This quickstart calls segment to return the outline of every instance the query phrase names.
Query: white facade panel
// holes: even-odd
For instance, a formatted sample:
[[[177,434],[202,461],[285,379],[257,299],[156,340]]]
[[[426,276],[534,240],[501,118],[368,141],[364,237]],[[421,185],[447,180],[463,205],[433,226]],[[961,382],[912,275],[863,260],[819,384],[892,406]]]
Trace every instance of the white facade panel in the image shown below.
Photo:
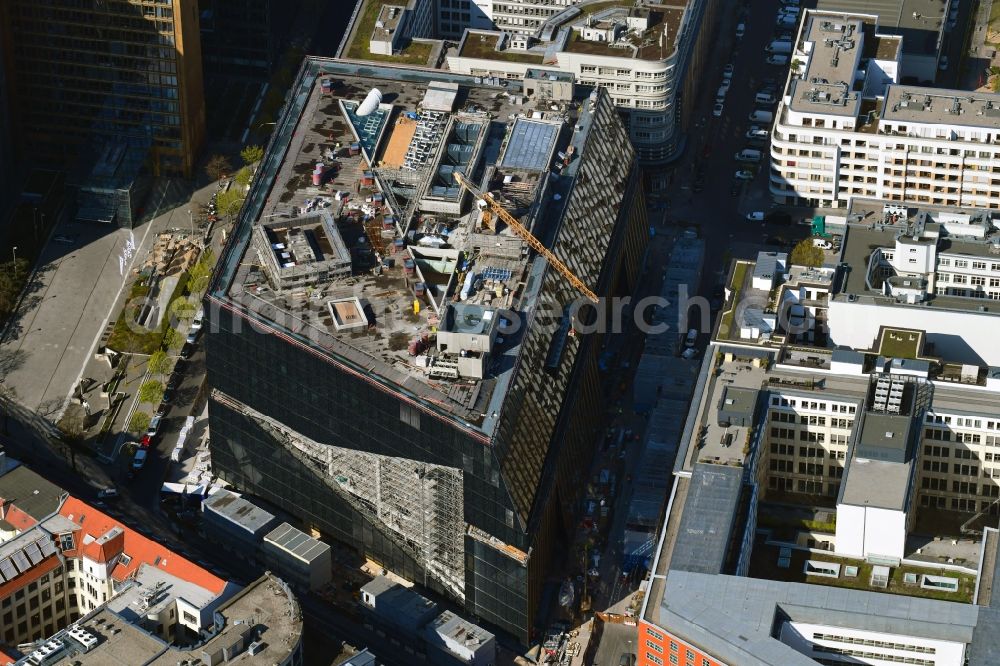
[[[836,554],[852,557],[862,557],[864,550],[865,508],[863,507],[839,504],[837,508],[836,535],[835,550]]]
[[[965,647],[963,643],[907,635],[882,633],[840,626],[830,626],[792,621],[781,625],[780,640],[794,649],[814,659],[843,659],[843,664],[870,664],[874,666],[891,666],[902,663],[930,663],[936,666],[962,666],[965,658]],[[884,659],[866,655],[886,656]]]
[[[997,324],[994,314],[969,311],[936,309],[931,307],[889,305],[860,301],[850,302],[840,298],[830,301],[828,321],[830,342],[835,347],[858,349],[869,349],[875,341],[881,326],[926,330],[926,342],[934,345],[936,355],[953,362],[974,364],[984,366],[1000,366],[1000,347],[996,343]]]

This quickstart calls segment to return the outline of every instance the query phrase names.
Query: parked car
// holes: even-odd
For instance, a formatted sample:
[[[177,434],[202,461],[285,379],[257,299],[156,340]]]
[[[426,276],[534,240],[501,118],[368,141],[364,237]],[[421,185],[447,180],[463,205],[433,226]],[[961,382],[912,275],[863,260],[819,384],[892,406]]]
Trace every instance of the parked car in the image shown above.
[[[750,221],[764,221],[764,213],[761,211],[754,211],[746,214],[746,219]]]
[[[745,134],[745,137],[750,140],[766,140],[769,135],[768,130],[755,125],[754,125],[749,128]]]
[[[111,487],[107,487],[109,488],[104,488],[98,491],[97,498],[103,500],[117,499],[119,496],[117,489]]]
[[[737,38],[741,38],[745,35],[746,29],[745,23],[742,22],[737,25],[735,35]]]
[[[189,359],[193,353],[194,349],[194,345],[191,341],[187,341],[183,346],[180,351],[179,355],[181,359]]]
[[[202,306],[198,311],[193,319],[189,330],[199,331],[202,329],[204,320],[204,309]]]
[[[148,426],[145,434],[154,437],[157,435],[163,418],[162,415],[156,414],[151,418]]]
[[[830,250],[834,247],[831,242],[822,238],[813,238],[812,241],[814,247],[824,250]]]
[[[787,55],[771,55],[766,60],[767,64],[781,66],[786,65],[790,62]]]
[[[161,405],[169,405],[173,399],[180,382],[180,377],[177,375],[173,375],[166,385],[161,401]]]
[[[188,332],[186,339],[186,345],[193,345],[197,340],[200,330],[200,328],[191,328]]]
[[[724,107],[723,103],[715,103],[713,110],[713,117],[720,117],[723,115]]]
[[[735,173],[735,178],[738,180],[751,180],[753,177],[753,172],[749,170],[740,170]]]
[[[132,471],[140,471],[144,466],[148,457],[148,453],[146,449],[139,448],[135,453],[132,463]]]
[[[938,67],[939,71],[947,71],[949,65],[949,61],[947,56],[942,56],[939,62]]]
[[[731,77],[734,72],[734,63],[727,63],[723,69],[723,75],[727,77]]]
[[[635,666],[637,662],[636,659],[636,655],[632,653],[626,652],[627,653],[622,653],[619,662],[619,666]]]
[[[162,401],[161,402],[154,413],[154,417],[158,417],[162,418],[169,412],[170,406],[168,402]]]

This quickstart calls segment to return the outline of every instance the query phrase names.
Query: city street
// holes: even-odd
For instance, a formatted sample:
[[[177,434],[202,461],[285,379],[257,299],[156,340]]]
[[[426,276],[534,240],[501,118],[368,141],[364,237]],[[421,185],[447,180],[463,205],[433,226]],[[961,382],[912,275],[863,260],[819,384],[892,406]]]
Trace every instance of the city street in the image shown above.
[[[68,397],[98,341],[120,296],[125,279],[120,273],[118,260],[131,234],[126,229],[65,222],[57,226],[39,260],[37,271],[19,310],[5,330],[0,352],[4,365],[3,384],[24,407],[57,421]],[[149,205],[153,208],[152,221],[139,227],[134,233],[137,250],[125,265],[126,275],[136,264],[136,256],[144,256],[158,231],[179,224],[174,218],[182,212],[187,227],[187,213],[174,209],[161,215],[157,212],[179,194],[180,184],[170,180]]]
[[[696,88],[699,95],[694,113],[695,127],[689,135],[687,149],[681,159],[669,168],[673,171],[673,183],[663,196],[669,203],[667,217],[677,223],[698,227],[700,236],[708,240],[705,261],[706,270],[703,275],[701,294],[708,294],[721,277],[730,258],[748,256],[763,245],[790,247],[794,240],[804,235],[805,228],[746,221],[745,215],[752,211],[771,211],[774,206],[768,190],[768,145],[764,141],[752,145],[744,135],[753,123],[747,118],[754,109],[775,112],[776,105],[755,105],[754,96],[772,78],[780,91],[788,75],[788,67],[767,64],[765,46],[782,33],[794,33],[794,29],[776,29],[775,20],[780,3],[776,0],[763,0],[751,4],[731,5],[731,11],[723,14],[717,28],[719,36],[701,77],[704,83]],[[723,66],[732,63],[734,72],[721,117],[713,116],[716,93],[723,80]],[[750,165],[736,161],[733,155],[747,147],[762,151],[760,164]],[[755,175],[732,195],[736,171],[750,169]],[[810,209],[796,209],[791,212],[793,219],[810,216]],[[742,38],[735,38],[735,27],[741,21],[747,30]],[[701,191],[694,191],[699,170],[703,173]],[[771,123],[756,123],[769,131]]]

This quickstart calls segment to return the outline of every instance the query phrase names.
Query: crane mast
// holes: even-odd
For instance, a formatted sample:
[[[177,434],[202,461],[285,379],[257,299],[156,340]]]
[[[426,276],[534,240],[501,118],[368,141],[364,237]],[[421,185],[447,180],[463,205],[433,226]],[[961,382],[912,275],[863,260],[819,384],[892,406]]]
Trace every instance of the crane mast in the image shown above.
[[[466,179],[462,173],[456,171],[453,175],[458,184],[487,205],[492,213],[502,220],[512,231],[532,248],[547,260],[550,265],[567,279],[572,285],[592,302],[597,305],[599,299],[596,294],[592,291],[555,254],[547,248],[523,225],[512,215],[505,210],[489,193],[481,192]]]

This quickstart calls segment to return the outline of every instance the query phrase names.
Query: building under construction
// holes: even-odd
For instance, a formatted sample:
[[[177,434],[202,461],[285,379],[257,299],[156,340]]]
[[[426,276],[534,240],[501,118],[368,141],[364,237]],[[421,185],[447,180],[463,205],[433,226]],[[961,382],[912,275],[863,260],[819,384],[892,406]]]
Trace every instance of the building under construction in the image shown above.
[[[632,291],[640,268],[647,226],[634,150],[607,94],[582,90],[578,99],[556,105],[474,77],[306,59],[209,292],[207,351],[213,464],[225,481],[275,504],[397,574],[464,605],[467,612],[528,642],[547,570],[572,528],[603,405],[597,363],[603,336],[574,331],[575,303]]]

